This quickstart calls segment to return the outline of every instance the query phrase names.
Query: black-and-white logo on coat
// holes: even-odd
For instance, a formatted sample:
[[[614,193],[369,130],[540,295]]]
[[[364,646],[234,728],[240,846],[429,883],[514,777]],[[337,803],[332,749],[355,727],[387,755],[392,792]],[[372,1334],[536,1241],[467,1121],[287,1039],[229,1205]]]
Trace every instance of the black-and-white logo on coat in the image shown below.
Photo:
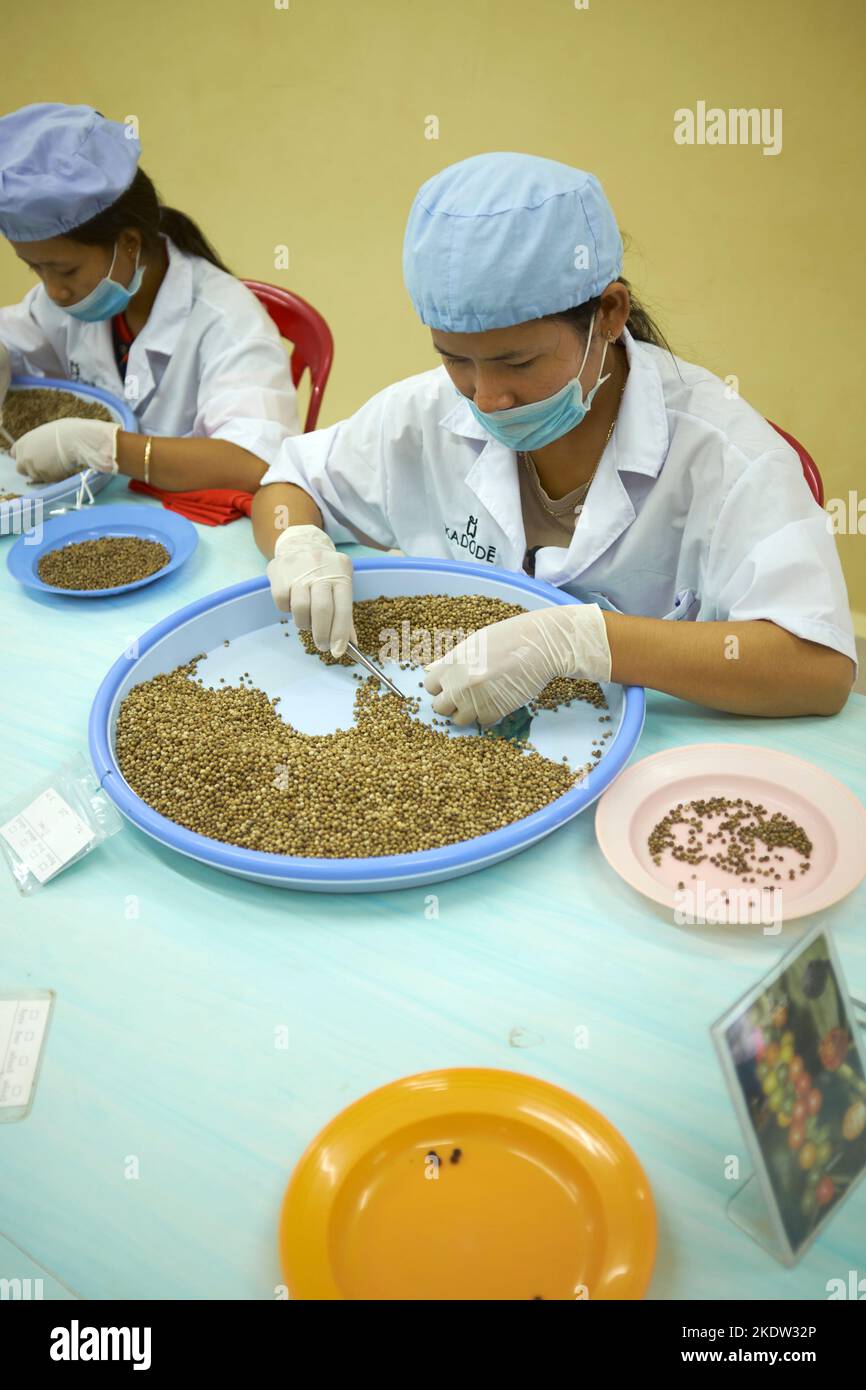
[[[496,546],[479,545],[477,539],[478,518],[470,514],[463,530],[459,532],[445,524],[445,532],[449,541],[463,549],[475,559],[495,564]]]

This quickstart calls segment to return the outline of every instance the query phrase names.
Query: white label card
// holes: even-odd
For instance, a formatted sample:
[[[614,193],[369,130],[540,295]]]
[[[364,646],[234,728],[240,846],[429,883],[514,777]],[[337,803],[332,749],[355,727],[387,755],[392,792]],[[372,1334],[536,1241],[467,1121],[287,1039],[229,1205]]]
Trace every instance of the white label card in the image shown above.
[[[29,1103],[45,1033],[51,1002],[50,998],[40,999],[0,999],[0,1107],[26,1107]]]
[[[41,884],[45,883],[94,840],[94,833],[56,790],[50,788],[39,796],[10,821],[0,827],[0,833]]]

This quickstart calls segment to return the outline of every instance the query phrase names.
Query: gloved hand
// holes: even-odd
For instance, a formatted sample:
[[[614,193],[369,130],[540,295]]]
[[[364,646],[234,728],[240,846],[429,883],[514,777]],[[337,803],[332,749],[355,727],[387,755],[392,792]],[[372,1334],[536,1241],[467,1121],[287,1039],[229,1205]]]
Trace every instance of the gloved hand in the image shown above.
[[[611,654],[601,608],[596,604],[568,604],[527,612],[490,625],[473,634],[425,669],[424,689],[436,696],[432,708],[437,714],[452,717],[454,724],[493,724],[532,700],[553,678],[570,676],[604,683],[611,679]]]
[[[17,471],[40,483],[56,482],[69,476],[80,470],[90,468],[100,472],[113,473],[117,471],[115,453],[118,424],[111,422],[73,418],[63,418],[37,427],[21,436],[10,450],[17,463]]]
[[[0,412],[2,412],[2,407],[11,381],[12,371],[10,354],[2,342],[0,342]]]
[[[301,630],[312,629],[313,639],[318,649],[337,657],[344,655],[348,641],[357,642],[352,610],[352,564],[349,557],[338,552],[332,540],[319,527],[312,525],[295,525],[287,528],[277,539],[274,556],[266,569],[276,607],[281,611],[290,611],[297,626]]]

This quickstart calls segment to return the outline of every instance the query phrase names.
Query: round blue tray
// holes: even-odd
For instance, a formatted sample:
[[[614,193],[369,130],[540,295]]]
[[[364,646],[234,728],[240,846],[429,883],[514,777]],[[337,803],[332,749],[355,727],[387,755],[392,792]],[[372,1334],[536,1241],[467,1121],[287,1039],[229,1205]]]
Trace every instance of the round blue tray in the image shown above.
[[[382,891],[431,883],[484,868],[525,849],[578,814],[598,798],[627,763],[641,735],[645,712],[644,688],[605,685],[613,734],[601,759],[580,785],[535,813],[495,832],[445,847],[407,854],[356,859],[282,856],[229,845],[185,829],[150,808],[132,790],[121,774],[114,752],[115,727],[121,702],[132,687],[204,653],[210,654],[198,673],[215,686],[220,671],[231,671],[232,651],[237,641],[242,653],[240,664],[269,695],[279,694],[281,673],[296,664],[280,708],[291,723],[313,733],[343,725],[355,689],[349,668],[327,666],[304,654],[302,671],[295,661],[300,644],[293,628],[281,625],[264,575],[206,596],[157,624],[137,641],[137,659],[119,658],[101,684],[88,721],[90,753],[101,784],[119,809],[136,826],[162,844],[196,860],[232,874],[281,887],[328,892]],[[398,557],[365,557],[355,561],[354,599],[417,593],[486,594],[530,609],[579,601],[547,584],[518,574],[459,562]],[[565,710],[538,716],[531,733],[532,742],[551,757],[568,751],[573,763],[588,761],[591,736],[598,737],[598,712],[582,701]],[[418,695],[418,675],[386,661],[384,669],[407,694]],[[282,637],[289,630],[294,654]]]
[[[22,530],[34,525],[34,517],[29,514],[37,509],[32,505],[38,501],[40,514],[35,519],[48,519],[52,509],[66,502],[73,502],[78,490],[80,474],[76,473],[69,478],[43,485],[27,485],[22,475],[17,475],[17,482],[7,490],[16,490],[18,486],[27,487],[23,497],[0,503],[0,535],[21,534]],[[97,387],[67,380],[29,376],[17,376],[12,379],[10,390],[17,388],[57,389],[104,404],[126,432],[139,433],[138,419],[126,402]],[[111,474],[99,474],[87,480],[88,486],[94,495],[112,481]],[[7,452],[5,440],[0,435],[0,451]],[[0,492],[5,491],[7,487],[0,487]]]
[[[129,504],[113,504],[66,513],[44,523],[39,540],[34,530],[21,536],[9,552],[6,563],[10,573],[25,587],[66,598],[95,598],[114,597],[162,579],[185,562],[197,547],[198,536],[193,524],[185,518],[162,508]],[[105,537],[132,537],[159,542],[170,554],[170,561],[165,567],[142,579],[113,588],[96,590],[74,590],[45,584],[38,575],[38,563],[42,556],[65,545]]]

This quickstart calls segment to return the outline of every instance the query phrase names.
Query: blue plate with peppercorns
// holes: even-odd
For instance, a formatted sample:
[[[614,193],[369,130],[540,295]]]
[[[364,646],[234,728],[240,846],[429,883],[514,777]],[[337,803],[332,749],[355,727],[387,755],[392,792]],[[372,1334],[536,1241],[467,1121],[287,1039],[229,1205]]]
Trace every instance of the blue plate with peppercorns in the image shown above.
[[[163,578],[176,570],[191,556],[198,543],[196,528],[185,518],[155,505],[115,504],[83,509],[55,517],[21,536],[12,548],[7,559],[8,571],[26,588],[53,595],[75,598],[104,598],[126,593]],[[145,569],[149,563],[158,567],[130,581],[101,586],[101,578],[110,577],[111,567],[126,566],[126,572],[136,573],[135,565]],[[63,578],[62,565],[71,559],[88,587],[69,587],[67,583],[50,582],[52,577]],[[125,555],[98,549],[106,542],[125,540],[134,543],[134,553]],[[70,557],[68,548],[88,542],[92,544],[89,550]],[[58,573],[45,568],[53,562]]]

